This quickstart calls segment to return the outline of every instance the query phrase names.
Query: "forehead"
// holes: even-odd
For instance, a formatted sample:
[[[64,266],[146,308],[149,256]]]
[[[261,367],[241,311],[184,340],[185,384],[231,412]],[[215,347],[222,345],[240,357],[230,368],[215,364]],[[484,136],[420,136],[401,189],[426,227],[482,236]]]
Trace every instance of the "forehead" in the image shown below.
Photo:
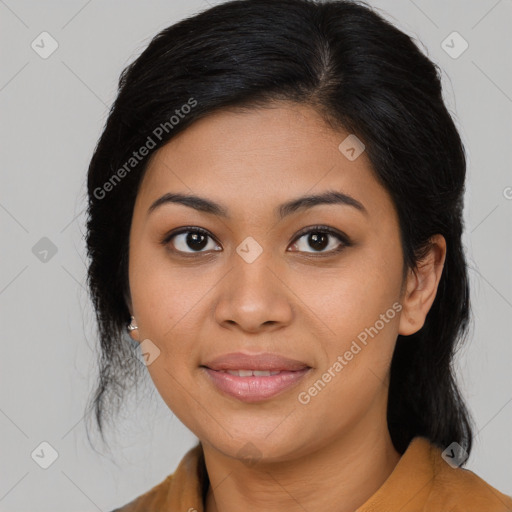
[[[216,112],[194,123],[157,151],[150,160],[137,199],[138,206],[147,210],[153,201],[168,192],[179,192],[205,196],[245,215],[272,207],[291,198],[335,189],[353,196],[376,214],[392,206],[386,190],[377,182],[369,159],[364,151],[355,158],[347,158],[346,145],[354,145],[354,136],[345,130],[332,128],[312,107],[288,103],[277,103],[267,107],[242,111],[231,109]],[[356,146],[358,152],[363,148]]]

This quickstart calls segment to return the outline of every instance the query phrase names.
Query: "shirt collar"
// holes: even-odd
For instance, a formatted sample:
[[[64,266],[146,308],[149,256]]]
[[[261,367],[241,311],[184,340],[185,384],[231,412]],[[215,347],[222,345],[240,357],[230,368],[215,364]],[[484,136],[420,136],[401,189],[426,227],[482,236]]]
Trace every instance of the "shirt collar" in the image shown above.
[[[412,439],[408,447],[389,476],[379,488],[356,512],[374,512],[382,510],[400,509],[408,504],[408,509],[416,503],[424,503],[431,489],[431,484],[435,476],[435,461],[441,456],[441,449],[431,443],[427,438],[419,436]],[[198,443],[185,454],[174,473],[167,478],[165,499],[161,506],[161,510],[178,510],[200,512],[204,512],[204,503],[209,484],[202,445]]]

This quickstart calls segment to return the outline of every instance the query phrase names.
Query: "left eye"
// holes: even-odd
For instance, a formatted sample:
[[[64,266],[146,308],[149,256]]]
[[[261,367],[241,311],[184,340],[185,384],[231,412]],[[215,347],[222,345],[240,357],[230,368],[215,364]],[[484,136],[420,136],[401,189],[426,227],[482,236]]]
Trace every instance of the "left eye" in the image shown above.
[[[298,252],[323,253],[336,253],[343,249],[344,246],[350,245],[344,237],[336,232],[326,228],[315,228],[310,230],[298,237],[292,246],[297,248]],[[313,251],[309,251],[305,250],[306,247],[310,247],[314,249]],[[337,243],[332,240],[337,239]],[[306,240],[301,243],[302,239]],[[323,250],[327,248],[329,250]]]

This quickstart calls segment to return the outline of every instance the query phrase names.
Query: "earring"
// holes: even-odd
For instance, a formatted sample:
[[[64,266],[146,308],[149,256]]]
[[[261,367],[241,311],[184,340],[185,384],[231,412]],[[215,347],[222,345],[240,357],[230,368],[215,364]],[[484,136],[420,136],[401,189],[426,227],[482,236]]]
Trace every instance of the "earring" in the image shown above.
[[[134,323],[135,319],[135,317],[133,316],[131,316],[131,322],[127,327],[128,330],[131,331],[138,329],[138,326]]]

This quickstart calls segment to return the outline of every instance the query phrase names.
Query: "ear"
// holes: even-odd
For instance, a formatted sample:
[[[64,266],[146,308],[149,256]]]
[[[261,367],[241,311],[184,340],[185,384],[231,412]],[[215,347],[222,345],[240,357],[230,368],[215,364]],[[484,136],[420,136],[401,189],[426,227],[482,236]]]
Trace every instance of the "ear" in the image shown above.
[[[125,292],[124,296],[126,303],[127,306],[131,315],[133,315],[133,307],[130,294]],[[128,331],[129,334],[131,338],[135,341],[140,341],[139,336],[138,329],[134,329],[136,330],[132,330]],[[135,322],[136,324],[136,319]]]
[[[133,329],[135,330],[129,330],[128,332],[131,338],[135,341],[140,341],[139,333],[138,329]],[[136,318],[134,323],[136,324]]]
[[[431,245],[429,250],[425,257],[417,263],[417,269],[413,270],[409,270],[407,278],[406,289],[402,298],[402,312],[400,318],[398,334],[406,336],[410,335],[420,330],[423,326],[428,312],[434,302],[444,266],[446,254],[446,242],[444,236],[437,234],[431,237]]]

